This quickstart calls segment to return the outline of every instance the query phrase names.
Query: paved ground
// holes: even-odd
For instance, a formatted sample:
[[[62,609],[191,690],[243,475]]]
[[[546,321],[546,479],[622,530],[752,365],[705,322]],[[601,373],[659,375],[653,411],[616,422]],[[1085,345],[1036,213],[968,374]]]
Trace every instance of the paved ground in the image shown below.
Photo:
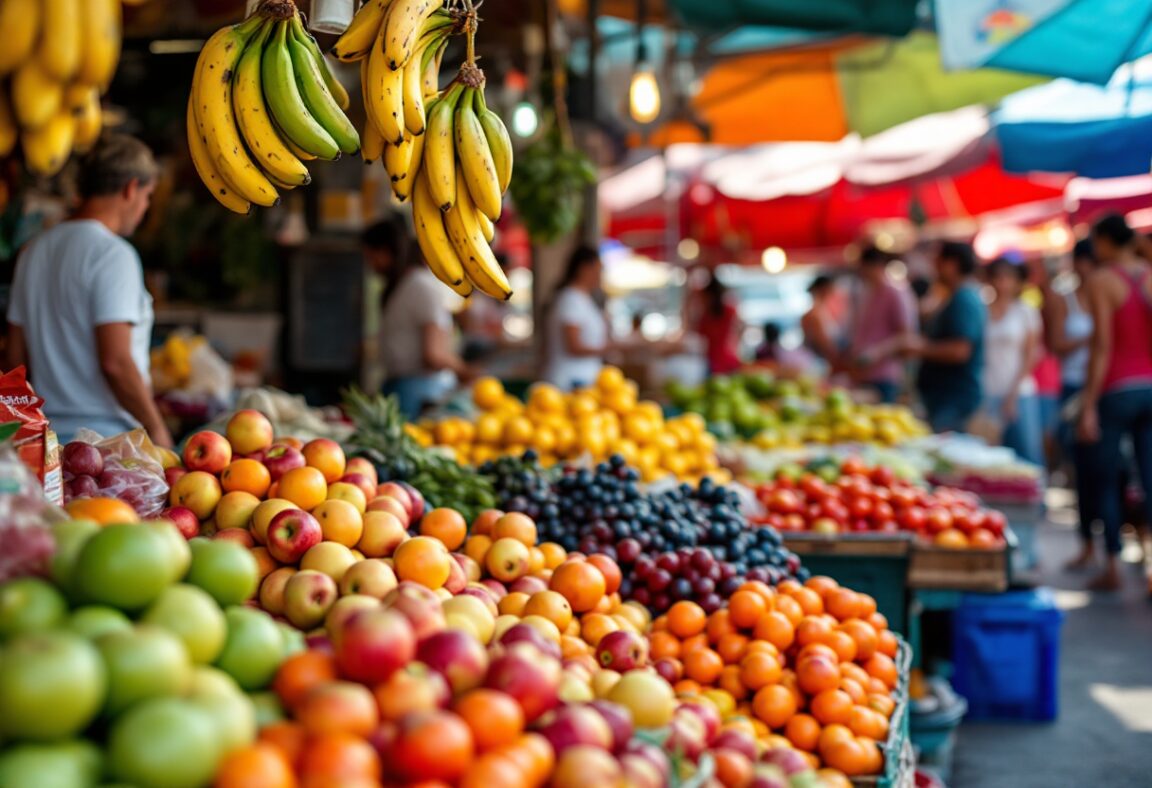
[[[1137,788],[1152,787],[1152,608],[1139,562],[1127,565],[1126,589],[1118,594],[1091,594],[1083,591],[1087,576],[1063,572],[1060,568],[1077,550],[1072,511],[1054,509],[1051,523],[1044,526],[1039,543],[1041,582],[1057,590],[1057,601],[1065,610],[1060,681],[1060,717],[1049,725],[1010,725],[968,724],[961,726],[950,788]],[[1129,542],[1125,556],[1136,561],[1139,548]]]

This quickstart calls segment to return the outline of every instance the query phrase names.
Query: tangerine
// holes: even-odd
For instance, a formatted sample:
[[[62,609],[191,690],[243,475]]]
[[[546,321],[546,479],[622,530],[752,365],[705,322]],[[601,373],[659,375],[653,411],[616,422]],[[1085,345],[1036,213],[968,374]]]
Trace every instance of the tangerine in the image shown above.
[[[346,467],[346,456],[340,445],[335,441],[325,438],[317,438],[305,444],[301,450],[304,456],[307,466],[318,469],[323,475],[327,485],[336,482],[344,475]]]
[[[581,635],[586,642],[595,648],[604,636],[619,629],[619,625],[608,615],[600,613],[588,613],[581,618]]]
[[[863,663],[863,667],[872,677],[884,682],[888,689],[894,689],[898,681],[898,670],[894,661],[885,654],[875,653]]]
[[[887,739],[889,728],[889,722],[886,716],[875,710],[864,706],[854,706],[850,713],[847,725],[857,736],[862,736],[877,741],[881,741]]]
[[[467,538],[464,545],[464,553],[478,564],[484,566],[487,553],[493,542],[493,541],[488,535],[480,534],[474,534]]]
[[[891,696],[885,693],[867,693],[867,705],[888,719],[895,710],[896,702]]]
[[[283,474],[277,482],[277,497],[285,499],[291,502],[301,509],[309,512],[327,499],[328,483],[323,473],[317,469],[309,466],[292,469]]]
[[[379,779],[381,771],[380,758],[375,748],[363,738],[344,732],[325,732],[317,734],[306,743],[300,757],[298,772],[303,784],[307,784],[309,778],[324,778],[329,780],[348,781],[367,779]]]
[[[497,602],[498,612],[502,615],[511,615],[521,618],[525,615],[524,610],[529,599],[530,595],[524,592],[509,592]]]
[[[817,747],[822,727],[815,717],[805,713],[799,713],[789,719],[784,730],[784,735],[795,748],[807,752],[814,752]]]
[[[746,655],[741,661],[739,666],[741,682],[750,690],[756,691],[766,686],[779,683],[782,676],[782,667],[780,661],[772,655],[764,652],[758,652]]]
[[[505,512],[497,509],[488,509],[481,512],[477,515],[472,524],[469,533],[472,535],[481,535],[490,536],[495,522],[500,518],[504,516]]]
[[[853,590],[846,588],[840,588],[829,592],[824,599],[825,611],[840,621],[858,617],[861,606],[859,595]]]
[[[421,535],[431,537],[440,540],[449,551],[455,551],[464,544],[468,534],[467,521],[459,512],[451,508],[441,507],[425,513],[421,521],[419,531]]]
[[[831,660],[823,656],[817,655],[804,658],[797,665],[796,670],[797,684],[802,691],[809,695],[814,695],[826,690],[836,689],[839,685],[840,677],[837,665]]]
[[[107,497],[94,497],[92,498],[76,498],[69,502],[65,508],[70,517],[74,519],[90,520],[102,525],[139,522],[139,517],[132,506],[117,498]]]
[[[781,651],[787,650],[795,640],[795,626],[783,612],[777,611],[771,611],[764,614],[757,622],[754,629],[754,636],[756,640],[765,641],[771,644]]]
[[[784,727],[792,716],[797,712],[798,704],[795,694],[786,687],[779,685],[770,685],[762,688],[754,695],[752,706],[754,715],[771,728],[778,729]]]
[[[817,575],[809,578],[804,582],[804,586],[817,592],[823,597],[826,597],[828,593],[841,587],[836,580],[828,576],[821,575]]]
[[[725,747],[720,747],[711,751],[714,764],[715,779],[725,788],[741,788],[751,784],[754,774],[754,767],[752,761],[744,754],[734,749]]]
[[[470,728],[477,750],[483,752],[514,743],[523,732],[525,723],[523,710],[518,702],[510,696],[497,690],[480,688],[469,691],[456,700],[453,709]]]
[[[728,611],[732,624],[741,628],[753,628],[767,611],[767,604],[763,596],[751,590],[737,590],[728,600]]]
[[[809,615],[804,618],[796,628],[796,643],[803,647],[813,644],[823,643],[826,637],[834,629],[825,619]]]
[[[862,663],[866,661],[878,650],[878,639],[876,631],[871,625],[859,619],[850,619],[840,624],[838,630],[847,634],[856,642],[856,654],[855,659]]]
[[[502,516],[493,524],[492,533],[493,539],[510,538],[515,539],[528,547],[535,546],[537,539],[537,527],[534,521],[526,515],[518,512],[512,512]]]
[[[447,580],[451,572],[450,562],[454,560],[445,545],[438,540],[425,536],[417,536],[402,542],[396,549],[392,557],[396,575],[400,581],[412,581],[434,590],[441,588]]]
[[[308,734],[300,723],[289,720],[281,720],[264,725],[259,731],[258,740],[275,747],[286,757],[290,764],[294,767],[298,764],[308,738]]]
[[[707,624],[708,617],[702,607],[696,603],[689,600],[680,600],[673,604],[667,614],[669,631],[681,639],[685,639],[703,633]]]
[[[748,693],[748,689],[743,680],[741,674],[741,667],[738,665],[726,665],[722,670],[719,682],[720,688],[726,692],[735,700],[743,700]]]
[[[729,610],[722,608],[709,615],[705,630],[708,638],[711,643],[718,643],[724,635],[734,633],[737,631],[731,621]],[[665,622],[665,627],[667,620],[665,616],[662,616]]]
[[[817,746],[817,751],[822,754],[832,746],[840,742],[853,740],[854,736],[851,730],[846,726],[842,724],[832,724],[824,727],[820,734]]]
[[[849,634],[842,631],[834,631],[827,634],[824,642],[835,654],[840,662],[850,662],[856,658],[858,648],[856,642]]]
[[[724,667],[725,663],[718,653],[706,647],[692,651],[683,657],[684,674],[689,678],[703,686],[710,686],[717,682]]]
[[[559,592],[567,599],[573,611],[581,613],[593,610],[606,592],[606,581],[602,572],[593,565],[584,560],[570,560],[555,568],[549,584],[550,589]]]
[[[849,777],[861,776],[869,773],[871,758],[866,749],[866,745],[854,738],[834,742],[827,747],[821,749],[821,757],[826,765],[840,771]]]
[[[280,665],[273,680],[271,687],[287,708],[292,709],[313,689],[320,685],[335,681],[339,678],[334,656],[330,653],[318,650],[305,650],[289,657]]]
[[[296,781],[292,766],[287,757],[280,749],[271,744],[258,742],[228,753],[221,761],[217,768],[215,781],[214,788],[294,788]]]
[[[776,609],[786,617],[795,628],[803,619],[805,614],[799,603],[790,596],[778,596],[775,602]]]
[[[890,657],[895,658],[898,652],[899,644],[899,638],[890,630],[880,630],[877,635],[877,651]]]
[[[343,732],[362,737],[370,735],[379,723],[379,711],[373,693],[362,684],[346,681],[333,681],[314,687],[296,704],[295,715],[309,733],[315,735],[322,733]]]
[[[520,615],[539,615],[553,622],[559,630],[564,631],[573,620],[573,613],[572,608],[567,599],[556,591],[547,590],[532,594],[528,599]]]
[[[475,744],[471,729],[460,716],[447,711],[433,710],[406,715],[399,721],[395,740],[389,751],[391,756],[389,765],[410,781],[439,779],[452,782],[457,780],[466,773],[475,756]]]
[[[608,556],[603,554],[593,554],[587,558],[588,563],[599,569],[604,576],[606,585],[606,593],[610,595],[616,593],[620,587],[622,580],[622,573],[618,564]]]
[[[750,640],[747,636],[737,633],[731,633],[723,636],[715,645],[715,649],[726,664],[734,664],[739,662],[745,654]]]
[[[263,498],[267,492],[272,482],[270,473],[265,465],[257,460],[244,458],[234,460],[221,472],[220,480],[222,489],[226,492],[241,491],[249,493],[259,498]]]
[[[320,524],[324,541],[336,542],[350,548],[357,545],[364,531],[364,518],[352,503],[344,500],[326,500],[314,508],[311,513]]]
[[[867,694],[862,684],[854,679],[848,678],[841,678],[840,689],[848,694],[852,699],[854,704],[863,705],[867,703]]]
[[[650,655],[653,660],[665,658],[679,658],[682,649],[680,640],[669,632],[665,631],[654,631],[649,635]]]
[[[824,605],[823,600],[817,592],[808,588],[800,587],[790,594],[790,595],[800,606],[805,615],[810,616],[821,615],[824,611]]]
[[[553,570],[561,565],[567,558],[567,553],[561,545],[553,542],[544,542],[539,545],[539,549],[543,553],[545,569]]]
[[[830,689],[817,693],[810,699],[809,706],[810,713],[822,724],[848,724],[855,706],[851,696],[846,692],[840,689]]]

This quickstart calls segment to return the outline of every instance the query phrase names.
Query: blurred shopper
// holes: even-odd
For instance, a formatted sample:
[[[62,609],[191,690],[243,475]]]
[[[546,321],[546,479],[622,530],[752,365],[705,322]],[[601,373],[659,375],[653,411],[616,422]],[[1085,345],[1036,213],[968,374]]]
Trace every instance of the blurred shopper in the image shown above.
[[[1092,244],[1101,266],[1088,280],[1088,296],[1094,328],[1078,426],[1079,439],[1095,445],[1094,461],[1099,470],[1098,503],[1108,555],[1104,572],[1092,582],[1095,589],[1119,589],[1118,555],[1121,549],[1120,533],[1123,519],[1123,502],[1119,486],[1124,464],[1121,444],[1126,437],[1132,441],[1135,461],[1144,493],[1145,510],[1152,516],[1152,414],[1152,282],[1152,267],[1136,254],[1136,236],[1122,216],[1112,215],[1100,220],[1093,229]],[[1091,561],[1093,547],[1090,539],[1083,544],[1082,561]]]
[[[827,275],[819,275],[813,280],[808,289],[812,302],[811,308],[801,317],[800,324],[804,337],[804,346],[831,369],[838,363],[841,353],[841,332],[833,310],[833,304],[837,291],[835,279]]]
[[[898,353],[905,339],[916,332],[918,324],[914,296],[907,286],[893,282],[887,273],[889,257],[877,248],[869,247],[861,253],[858,271],[862,288],[857,295],[846,363],[855,382],[863,384],[875,391],[882,402],[891,403],[898,399],[904,379],[904,365]]]
[[[696,328],[705,341],[709,375],[725,375],[738,371],[743,364],[738,351],[742,326],[738,314],[738,310],[731,293],[713,273],[702,292],[703,302],[702,309]]]
[[[507,302],[485,297],[474,297],[469,299],[465,308],[459,315],[459,322],[464,338],[463,359],[470,363],[475,363],[491,357],[505,345],[504,321],[510,311]],[[496,258],[502,269],[507,270],[507,257],[499,253]]]
[[[593,384],[604,364],[604,357],[611,348],[608,322],[596,298],[601,288],[602,265],[598,250],[589,246],[579,246],[570,256],[566,270],[545,317],[545,379],[566,391]]]
[[[401,218],[381,221],[367,228],[362,234],[361,243],[365,260],[376,273],[386,278],[381,303],[379,347],[385,374],[384,393],[395,395],[406,418],[416,418],[425,407],[440,400],[455,386],[457,378],[469,378],[473,372],[453,348],[453,318],[448,306],[449,290],[429,271],[420,258]]]
[[[787,376],[798,376],[807,374],[812,371],[816,361],[810,353],[803,347],[790,348],[784,346],[781,341],[782,333],[780,327],[774,323],[766,323],[763,328],[763,340],[756,352],[756,362],[772,365],[779,374]]]
[[[999,425],[1001,443],[1029,462],[1044,466],[1043,435],[1034,371],[1042,353],[1041,337],[1042,327],[1040,315],[1036,309],[1022,300],[1021,295],[1029,273],[1024,265],[1002,258],[989,264],[985,270],[987,280],[993,292],[993,297],[987,308],[983,378],[983,415],[992,423]]]
[[[934,432],[964,431],[969,421],[979,409],[982,399],[981,375],[983,368],[986,309],[972,277],[977,267],[977,258],[970,244],[946,241],[941,245],[936,258],[937,284],[942,293],[942,306],[926,323],[924,335],[910,337],[905,344],[906,355],[922,360],[917,379],[917,387]]]
[[[171,446],[173,441],[154,401],[150,380],[149,351],[154,318],[151,297],[145,287],[140,257],[126,238],[134,233],[147,212],[159,170],[151,152],[141,141],[125,135],[107,134],[81,162],[78,185],[81,201],[73,217],[31,240],[18,260],[8,311],[9,330],[8,367],[26,365],[38,394],[45,399],[44,410],[63,443],[69,440],[83,426],[107,436],[143,425],[156,445]]]

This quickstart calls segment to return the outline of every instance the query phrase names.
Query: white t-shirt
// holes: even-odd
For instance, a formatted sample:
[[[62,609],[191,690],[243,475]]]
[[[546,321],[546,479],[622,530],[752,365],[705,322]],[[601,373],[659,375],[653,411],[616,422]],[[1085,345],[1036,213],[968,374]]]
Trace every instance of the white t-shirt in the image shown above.
[[[132,245],[96,220],[66,221],[35,238],[20,255],[10,298],[8,321],[24,329],[32,384],[45,401],[44,410],[63,435],[73,431],[77,425],[122,422],[125,428],[138,425],[134,417],[119,405],[100,368],[94,327],[116,323],[131,323],[131,356],[146,382],[150,376],[149,350],[154,319],[151,295],[145,289],[140,258]]]
[[[603,359],[599,356],[573,356],[567,352],[564,339],[564,326],[575,326],[579,328],[581,343],[590,348],[604,347],[608,340],[608,327],[603,313],[590,294],[578,288],[568,287],[559,292],[548,316],[546,337],[549,357],[546,373],[547,380],[563,390],[570,390],[575,387],[592,385],[603,366]]]
[[[452,317],[448,307],[448,297],[454,294],[426,268],[420,267],[408,272],[390,297],[382,312],[380,322],[380,338],[381,358],[386,376],[391,379],[436,374],[425,366],[423,354],[423,331],[427,325],[434,324],[446,330],[452,329]]]
[[[1008,394],[1013,382],[1019,374],[1024,360],[1024,352],[1028,337],[1040,330],[1041,322],[1040,315],[1036,309],[1020,301],[1014,301],[999,319],[994,319],[990,313],[986,330],[984,345],[984,394],[988,397],[1002,397]],[[1037,385],[1030,374],[1020,385],[1019,396],[1035,395]]]

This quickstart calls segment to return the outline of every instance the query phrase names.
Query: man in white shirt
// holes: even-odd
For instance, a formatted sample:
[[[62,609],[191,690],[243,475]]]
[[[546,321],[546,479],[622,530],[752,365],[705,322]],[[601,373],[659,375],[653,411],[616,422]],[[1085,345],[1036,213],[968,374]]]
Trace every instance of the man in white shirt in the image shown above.
[[[133,234],[148,210],[158,171],[153,155],[142,142],[126,135],[106,134],[81,163],[79,186],[82,202],[74,216],[32,240],[19,257],[8,312],[9,332],[8,367],[26,365],[37,393],[45,399],[44,410],[64,442],[84,426],[106,435],[143,426],[157,445],[170,446],[173,442],[153,399],[149,375],[149,348],[153,321],[152,300],[145,288],[139,255],[125,239]]]

